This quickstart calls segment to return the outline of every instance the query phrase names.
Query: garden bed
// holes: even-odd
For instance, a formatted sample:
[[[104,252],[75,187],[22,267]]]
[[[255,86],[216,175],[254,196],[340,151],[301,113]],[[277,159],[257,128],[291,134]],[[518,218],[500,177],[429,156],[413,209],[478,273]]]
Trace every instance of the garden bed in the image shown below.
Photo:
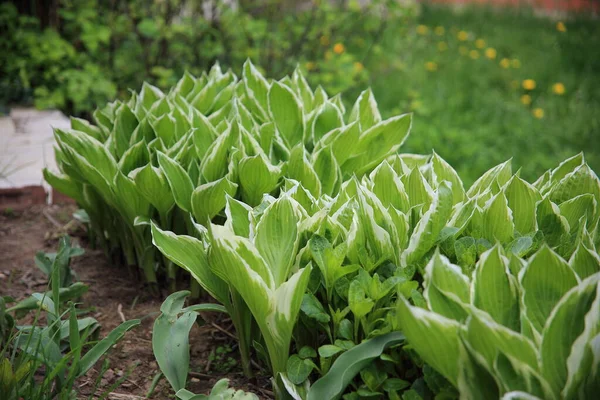
[[[111,385],[123,374],[131,370],[129,377],[107,398],[118,399],[144,398],[152,386],[153,379],[159,370],[152,352],[152,325],[160,307],[161,299],[152,298],[129,274],[127,270],[109,262],[101,251],[89,248],[84,231],[71,216],[76,209],[73,205],[49,206],[32,206],[21,211],[7,212],[0,215],[0,253],[3,259],[0,269],[0,293],[20,300],[35,292],[44,292],[48,283],[47,278],[35,265],[34,258],[37,251],[52,252],[56,251],[59,236],[68,232],[85,250],[85,255],[73,259],[72,267],[79,281],[89,285],[89,291],[84,296],[82,309],[89,310],[89,315],[97,319],[105,333],[116,327],[125,319],[139,318],[143,323],[130,333],[109,353],[110,369],[102,379],[100,393]],[[256,393],[262,398],[270,398],[268,378],[250,380],[243,377],[240,369],[229,358],[238,358],[230,321],[216,319],[203,326],[195,326],[190,336],[192,361],[189,388],[197,393],[207,392],[218,379],[225,377],[231,380],[232,386]],[[88,399],[101,362],[78,383],[80,399]],[[169,397],[170,389],[166,381],[162,378],[150,398],[161,399]]]

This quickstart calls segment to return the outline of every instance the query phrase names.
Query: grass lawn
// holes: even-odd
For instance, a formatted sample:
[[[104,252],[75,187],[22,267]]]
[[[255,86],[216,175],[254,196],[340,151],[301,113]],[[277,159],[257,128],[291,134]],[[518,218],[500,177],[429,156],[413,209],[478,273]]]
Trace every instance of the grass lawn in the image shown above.
[[[398,57],[381,68],[385,73],[373,74],[371,84],[381,108],[389,114],[411,111],[415,113],[412,134],[402,150],[428,154],[432,148],[453,165],[466,181],[470,182],[490,167],[513,156],[514,167],[522,167],[522,176],[532,180],[570,155],[584,151],[587,160],[596,171],[600,170],[600,35],[599,21],[581,19],[565,20],[563,25],[557,25],[557,21],[538,18],[529,13],[496,12],[479,8],[456,13],[441,7],[424,7],[415,27],[390,29],[381,46],[386,53],[391,47]]]

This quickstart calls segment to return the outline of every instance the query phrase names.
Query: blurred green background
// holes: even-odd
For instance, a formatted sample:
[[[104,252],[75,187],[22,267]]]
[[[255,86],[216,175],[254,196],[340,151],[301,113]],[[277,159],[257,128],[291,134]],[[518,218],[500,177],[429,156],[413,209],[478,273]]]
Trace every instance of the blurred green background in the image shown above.
[[[198,76],[216,62],[238,73],[248,57],[270,76],[278,78],[301,66],[312,86],[322,85],[329,94],[341,93],[348,106],[367,85],[372,87],[384,117],[406,112],[415,113],[412,134],[401,151],[429,154],[433,149],[455,167],[468,185],[490,167],[511,157],[524,178],[532,180],[567,157],[584,150],[587,161],[598,172],[600,166],[600,22],[585,15],[540,16],[535,10],[476,7],[451,8],[397,0],[352,1],[299,1],[287,0],[237,1],[235,8],[224,1],[212,1],[212,7],[203,6],[203,2],[188,0],[57,0],[46,2],[26,1],[4,1],[0,5],[0,106],[5,112],[14,105],[34,105],[39,108],[58,108],[67,114],[89,117],[97,105],[128,96],[128,88],[139,89],[144,80],[166,90],[187,70]]]

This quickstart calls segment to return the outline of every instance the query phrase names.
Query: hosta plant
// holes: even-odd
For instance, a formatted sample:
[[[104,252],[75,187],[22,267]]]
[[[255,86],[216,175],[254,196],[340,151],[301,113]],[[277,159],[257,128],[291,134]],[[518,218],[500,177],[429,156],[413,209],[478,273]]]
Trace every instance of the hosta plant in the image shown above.
[[[321,87],[312,90],[299,70],[278,81],[265,79],[251,63],[247,61],[239,78],[231,71],[223,72],[217,64],[209,73],[197,78],[187,74],[167,94],[147,83],[127,101],[116,101],[96,110],[93,124],[77,118],[71,119],[71,129],[56,129],[56,158],[60,172],[45,170],[45,178],[55,188],[76,200],[87,213],[95,236],[108,250],[123,254],[128,264],[141,266],[147,282],[154,284],[166,274],[173,290],[177,272],[171,262],[164,261],[152,247],[148,221],[153,218],[164,229],[195,236],[191,215],[200,225],[223,224],[228,195],[251,207],[259,205],[265,194],[277,195],[285,178],[297,180],[314,197],[336,195],[344,181],[353,176],[361,178],[399,148],[408,134],[411,123],[411,115],[402,115],[383,120],[371,91],[364,91],[347,112],[340,96],[329,97]]]

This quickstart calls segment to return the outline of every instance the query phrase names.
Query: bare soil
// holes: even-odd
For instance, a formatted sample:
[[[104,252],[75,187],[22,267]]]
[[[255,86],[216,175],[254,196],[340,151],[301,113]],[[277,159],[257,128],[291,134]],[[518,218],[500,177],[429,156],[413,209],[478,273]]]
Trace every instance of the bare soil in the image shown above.
[[[152,297],[144,288],[142,284],[123,267],[110,262],[103,252],[89,248],[83,227],[71,217],[76,208],[72,205],[32,206],[20,211],[0,212],[0,295],[13,297],[19,301],[33,293],[47,291],[48,279],[35,265],[34,258],[37,251],[54,252],[58,245],[58,238],[66,233],[71,234],[73,242],[85,248],[85,254],[72,260],[72,268],[77,275],[77,280],[89,285],[89,291],[84,295],[82,309],[91,309],[88,315],[97,319],[102,326],[101,337],[127,319],[140,318],[143,324],[128,333],[123,340],[112,349],[108,356],[110,368],[101,379],[101,390],[91,393],[101,365],[101,360],[88,375],[77,382],[80,399],[95,398],[107,389],[125,374],[130,373],[122,384],[111,392],[107,399],[132,399],[145,398],[159,369],[153,355],[151,342],[152,326],[166,292],[160,299]],[[235,333],[229,320],[223,317],[208,315],[206,319],[213,318],[201,326],[195,325],[190,336],[191,365],[187,388],[195,393],[207,393],[218,379],[229,378],[232,387],[253,392],[261,398],[271,398],[270,385],[266,377],[249,380],[242,375],[234,338]],[[162,378],[149,398],[154,399],[175,398],[167,381]]]

